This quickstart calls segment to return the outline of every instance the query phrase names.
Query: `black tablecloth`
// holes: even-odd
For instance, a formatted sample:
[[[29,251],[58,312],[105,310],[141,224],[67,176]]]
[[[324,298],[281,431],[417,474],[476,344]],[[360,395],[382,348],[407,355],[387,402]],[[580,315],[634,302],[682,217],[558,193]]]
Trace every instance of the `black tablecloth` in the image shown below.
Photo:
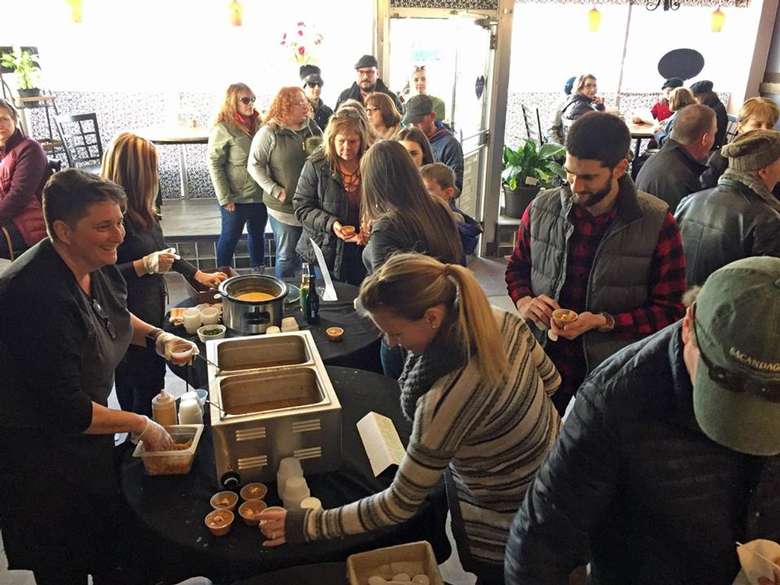
[[[440,562],[445,561],[450,552],[444,528],[447,509],[443,489],[431,494],[417,515],[404,524],[370,533],[334,540],[268,549],[261,546],[262,536],[259,528],[246,526],[238,516],[229,536],[213,537],[202,522],[210,510],[209,497],[218,490],[211,438],[208,427],[202,438],[191,473],[184,476],[149,477],[144,475],[142,462],[129,456],[124,457],[121,468],[121,489],[144,534],[143,538],[158,558],[160,572],[173,578],[202,574],[220,582],[226,582],[260,573],[303,564],[341,561],[352,553],[400,543],[421,540],[430,541]],[[355,425],[359,419],[371,410],[392,418],[405,445],[412,427],[401,415],[397,383],[393,380],[374,373],[328,365],[327,370],[342,406],[342,465],[338,471],[307,477],[312,495],[321,499],[324,508],[337,507],[385,489],[392,480],[392,470],[375,479]],[[268,505],[279,504],[273,482],[269,487]]]
[[[358,287],[345,283],[333,282],[339,300],[330,302],[320,301],[319,323],[311,325],[305,322],[298,303],[285,305],[285,316],[294,316],[301,329],[311,331],[316,345],[325,364],[352,367],[381,373],[381,365],[379,359],[379,345],[380,333],[370,319],[360,317],[354,309],[353,303],[359,291]],[[206,364],[201,360],[195,360],[192,366],[186,368],[169,365],[170,369],[179,377],[186,380],[194,387],[207,388],[208,381]],[[166,318],[164,330],[194,341],[198,344],[201,354],[205,355],[205,346],[196,335],[189,335],[181,325],[174,326]],[[338,342],[329,341],[325,333],[326,328],[335,326],[342,327],[345,331],[342,341]],[[191,307],[198,304],[197,298],[189,298],[175,306],[180,307]],[[227,337],[237,337],[238,333],[228,330]]]

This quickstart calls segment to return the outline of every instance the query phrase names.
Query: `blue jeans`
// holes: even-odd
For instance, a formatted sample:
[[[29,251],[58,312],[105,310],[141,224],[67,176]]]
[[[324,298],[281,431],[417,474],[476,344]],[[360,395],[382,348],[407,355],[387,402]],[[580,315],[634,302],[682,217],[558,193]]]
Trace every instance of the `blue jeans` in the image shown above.
[[[302,233],[302,227],[289,225],[279,221],[272,216],[268,216],[270,221],[273,232],[276,250],[275,253],[275,276],[278,278],[293,277],[300,269],[302,261],[296,251],[296,247]]]
[[[224,207],[220,206],[222,225],[221,233],[217,243],[217,266],[233,266],[233,257],[236,246],[246,223],[248,236],[247,243],[252,267],[264,266],[264,234],[268,216],[265,204],[261,203],[236,203],[234,212],[227,212]]]

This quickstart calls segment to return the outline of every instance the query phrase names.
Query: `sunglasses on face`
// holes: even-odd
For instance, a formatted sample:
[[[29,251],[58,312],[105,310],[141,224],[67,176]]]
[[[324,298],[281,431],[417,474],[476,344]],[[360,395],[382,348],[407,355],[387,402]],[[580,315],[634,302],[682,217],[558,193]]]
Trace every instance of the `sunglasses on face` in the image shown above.
[[[245,105],[255,104],[256,99],[253,95],[252,97],[246,96],[242,96],[239,101]]]
[[[701,349],[701,344],[698,343],[699,354],[708,371],[709,378],[718,385],[730,391],[737,393],[741,393],[746,392],[755,396],[771,402],[780,402],[780,382],[775,382],[761,381],[750,377],[740,373],[736,373],[716,365],[709,360]],[[694,330],[697,340],[701,339],[698,334],[695,313],[694,314]]]
[[[321,87],[322,85],[321,83],[315,82],[308,82],[306,85],[309,87]]]

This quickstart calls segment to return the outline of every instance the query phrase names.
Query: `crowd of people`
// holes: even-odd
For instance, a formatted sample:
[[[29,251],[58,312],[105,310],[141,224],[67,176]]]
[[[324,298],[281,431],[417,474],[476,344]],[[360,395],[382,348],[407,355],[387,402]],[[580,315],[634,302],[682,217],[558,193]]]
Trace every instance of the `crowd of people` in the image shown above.
[[[259,519],[266,546],[314,542],[401,523],[415,514],[429,493],[444,482],[461,562],[484,585],[565,584],[587,571],[594,584],[731,583],[739,569],[734,542],[763,538],[780,541],[780,425],[780,329],[780,203],[773,193],[780,179],[778,107],[761,97],[744,102],[733,142],[725,143],[711,85],[668,80],[653,115],[667,126],[669,136],[632,181],[629,128],[619,117],[604,112],[594,75],[571,78],[553,129],[565,144],[565,183],[536,196],[523,215],[504,278],[516,313],[493,308],[465,259],[478,242],[481,226],[456,206],[463,179],[463,152],[444,120],[443,102],[426,94],[426,69],[415,66],[407,93],[397,96],[378,78],[376,58],[366,54],[355,63],[356,83],[342,92],[333,111],[321,101],[322,71],[313,65],[300,68],[302,87],[281,87],[263,116],[255,110],[255,93],[243,82],[229,85],[209,138],[208,159],[222,220],[217,263],[228,268],[245,225],[253,271],[264,271],[264,230],[270,220],[276,249],[275,276],[290,278],[305,261],[318,267],[312,244],[317,243],[333,278],[359,286],[356,308],[382,331],[381,358],[384,373],[398,379],[400,408],[413,427],[405,457],[386,491],[333,510],[265,510]],[[166,363],[182,363],[181,351],[198,352],[195,343],[161,330],[165,307],[163,273],[174,270],[207,287],[217,286],[228,274],[199,270],[166,248],[155,203],[159,187],[158,155],[152,143],[129,132],[113,137],[98,176],[73,168],[49,176],[45,155],[36,142],[21,135],[14,105],[0,101],[0,249],[14,260],[0,277],[0,370],[0,523],[11,568],[31,568],[39,585],[123,581],[117,571],[137,562],[121,550],[121,503],[112,452],[114,432],[130,432],[152,450],[170,448],[170,434],[149,418],[151,399],[162,387]],[[115,380],[121,411],[106,407]],[[563,308],[577,316],[565,323],[554,315]]]

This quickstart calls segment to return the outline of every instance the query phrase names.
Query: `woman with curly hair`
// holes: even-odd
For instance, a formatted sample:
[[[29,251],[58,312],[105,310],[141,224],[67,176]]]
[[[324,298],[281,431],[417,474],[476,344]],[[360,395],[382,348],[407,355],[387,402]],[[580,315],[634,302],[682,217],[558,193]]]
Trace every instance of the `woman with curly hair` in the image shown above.
[[[255,95],[245,83],[234,83],[227,88],[224,99],[208,141],[208,167],[220,207],[222,226],[221,234],[217,244],[217,265],[231,267],[236,246],[246,223],[248,234],[248,248],[252,267],[259,269],[264,265],[264,235],[267,218],[266,207],[263,203],[263,191],[247,171],[247,162],[251,142],[260,125],[259,116],[254,107]]]
[[[366,96],[365,108],[369,121],[377,137],[383,139],[392,139],[399,130],[401,121],[401,116],[390,97],[385,94],[379,92],[375,92]]]
[[[342,107],[331,118],[325,132],[323,148],[312,155],[306,162],[301,173],[294,199],[295,216],[303,226],[303,235],[298,244],[297,250],[304,261],[317,264],[310,238],[322,249],[326,263],[335,279],[359,285],[366,273],[361,257],[360,245],[364,240],[365,235],[360,232],[360,214],[362,194],[360,167],[361,158],[368,149],[370,139],[367,126],[354,109]],[[341,229],[345,226],[353,227],[354,232]]]
[[[276,245],[275,275],[279,278],[294,276],[301,263],[295,250],[302,232],[301,224],[294,214],[293,201],[301,171],[307,158],[321,143],[321,131],[312,118],[312,108],[303,90],[298,87],[282,87],[274,98],[264,120],[264,124],[252,142],[248,164],[248,170],[264,191],[263,201],[267,206]]]

